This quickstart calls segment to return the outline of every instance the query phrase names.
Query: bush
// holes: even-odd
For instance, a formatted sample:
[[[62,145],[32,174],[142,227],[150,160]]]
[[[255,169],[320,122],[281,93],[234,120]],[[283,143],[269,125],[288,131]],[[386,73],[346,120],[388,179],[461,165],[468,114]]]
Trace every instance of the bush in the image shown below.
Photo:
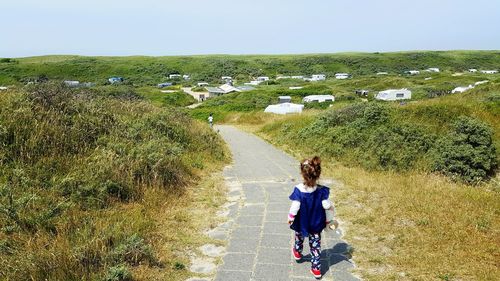
[[[128,269],[125,265],[120,265],[116,266],[110,267],[104,279],[104,281],[131,281],[133,280],[132,275]]]
[[[489,126],[482,122],[473,118],[467,117],[460,117],[453,125],[453,132],[440,139],[435,151],[435,159],[433,165],[433,169],[451,177],[469,183],[477,183],[492,175],[496,166],[496,152],[492,140],[492,130]]]
[[[135,266],[140,264],[143,262],[147,262],[151,265],[156,265],[157,261],[150,246],[141,237],[136,234],[129,237],[114,249],[111,253],[111,258],[113,263],[126,263]]]

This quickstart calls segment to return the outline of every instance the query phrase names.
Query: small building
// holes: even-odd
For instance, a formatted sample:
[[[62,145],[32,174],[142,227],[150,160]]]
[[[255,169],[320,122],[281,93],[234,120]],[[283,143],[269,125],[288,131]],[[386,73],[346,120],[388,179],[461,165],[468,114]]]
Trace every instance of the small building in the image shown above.
[[[429,68],[425,70],[428,72],[432,72],[439,73],[440,71],[440,69],[438,68]]]
[[[470,89],[472,89],[475,87],[472,85],[470,85],[466,87],[457,87],[450,92],[452,93],[462,93]]]
[[[205,82],[198,82],[197,85],[199,87],[204,87],[209,85],[209,83]]]
[[[304,76],[299,75],[297,76],[291,76],[291,79],[304,79]]]
[[[156,86],[159,88],[163,88],[168,87],[173,85],[173,83],[167,82],[163,82],[165,83],[161,83]]]
[[[80,82],[78,81],[66,80],[63,82],[66,86],[71,87],[78,87],[80,86]]]
[[[112,77],[107,80],[112,84],[117,84],[122,82],[125,80],[121,77]]]
[[[304,107],[305,106],[301,104],[285,103],[280,103],[282,104],[270,105],[264,110],[264,112],[278,114],[283,114],[301,113]]]
[[[218,87],[206,87],[207,92],[208,90],[209,95],[208,97],[220,96],[221,95],[227,94],[233,92],[239,92],[243,91],[239,89],[228,84],[225,84]]]
[[[430,77],[427,77],[423,79],[426,81],[431,80],[434,78]]]
[[[266,76],[260,76],[259,78],[258,76],[256,80],[259,81],[268,81],[270,78]]]
[[[169,79],[179,79],[183,76],[180,74],[170,74],[169,77]]]
[[[379,92],[375,97],[378,100],[389,101],[402,100],[411,99],[411,94],[413,93],[409,90],[405,88],[401,89],[391,89]]]
[[[207,87],[205,88],[208,92],[208,97],[213,97],[220,96],[225,94],[227,93],[223,90],[217,87]]]
[[[479,70],[475,69],[472,68],[467,70],[471,73],[475,73]]]
[[[347,79],[351,76],[347,73],[336,73],[335,76],[336,79],[341,79],[339,80],[346,79]]]
[[[184,75],[182,76],[184,80],[190,80],[190,75]]]
[[[289,87],[290,90],[294,90],[303,89],[303,87],[299,86],[293,86]]]
[[[313,74],[311,77],[311,81],[322,81],[326,80],[326,75],[324,74]]]
[[[292,99],[291,98],[290,96],[279,96],[278,99],[278,103],[290,103]]]
[[[474,83],[474,86],[476,86],[490,82],[487,80],[482,80],[484,81],[479,81]]]
[[[230,80],[232,80],[232,77],[230,76],[223,76],[222,75],[221,80],[225,81]]]
[[[388,75],[388,72],[377,72],[376,75]]]
[[[482,70],[481,73],[486,74],[495,74],[499,72],[496,70]]]
[[[9,88],[5,86],[0,86],[0,90],[6,90]]]
[[[335,99],[333,95],[310,95],[303,98],[303,102],[306,103],[316,102],[320,103],[325,102],[334,102]]]
[[[420,71],[416,70],[408,70],[410,71],[406,71],[405,73],[411,75],[416,75],[420,74]]]
[[[370,91],[362,89],[360,90],[356,90],[355,92],[357,95],[365,97],[368,96],[369,92]]]

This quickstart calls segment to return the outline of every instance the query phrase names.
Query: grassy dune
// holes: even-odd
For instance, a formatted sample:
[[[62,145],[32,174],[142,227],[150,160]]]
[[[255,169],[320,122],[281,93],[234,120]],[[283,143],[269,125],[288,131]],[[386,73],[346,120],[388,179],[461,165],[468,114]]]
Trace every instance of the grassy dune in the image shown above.
[[[221,113],[225,122],[232,123],[255,133],[299,158],[320,154],[325,163],[324,176],[339,179],[344,185],[332,190],[338,215],[347,231],[347,239],[355,248],[354,258],[358,265],[358,273],[368,280],[497,280],[500,275],[499,258],[500,217],[499,180],[497,169],[481,182],[470,185],[457,178],[444,176],[432,170],[433,155],[443,149],[439,144],[441,139],[451,138],[456,121],[465,116],[480,122],[491,130],[491,146],[497,148],[494,154],[487,154],[498,161],[500,148],[500,105],[499,100],[500,84],[494,80],[486,86],[477,88],[465,93],[418,99],[401,106],[397,103],[361,102],[356,98],[337,102],[328,110],[310,109],[299,115],[279,116],[263,113],[261,108],[255,107],[244,112],[229,110]],[[398,128],[383,131],[382,138],[410,130],[411,138],[381,139],[368,143],[382,128]],[[357,119],[355,108],[369,108],[369,119]],[[244,100],[241,96],[225,97],[228,109],[239,106],[230,102]],[[434,149],[420,150],[422,143],[414,146],[416,140],[421,140]],[[347,87],[355,87],[361,78],[345,82]],[[385,142],[402,142],[401,145],[378,146]],[[274,99],[277,92],[269,92],[264,98]],[[381,112],[387,113],[387,119],[378,119]],[[207,107],[198,111],[214,109],[217,113],[217,107]],[[381,124],[369,121],[380,120]],[[218,99],[210,101],[218,103]]]
[[[93,90],[71,90],[56,84],[44,84],[22,91],[3,92],[0,106],[0,277],[7,280],[141,280],[163,279],[182,280],[190,276],[186,268],[189,261],[186,252],[193,251],[208,238],[201,236],[201,229],[210,225],[214,219],[209,219],[224,198],[217,172],[226,160],[227,155],[219,137],[206,127],[175,108],[161,109],[126,91],[116,92]],[[201,207],[207,208],[202,220],[194,210]]]

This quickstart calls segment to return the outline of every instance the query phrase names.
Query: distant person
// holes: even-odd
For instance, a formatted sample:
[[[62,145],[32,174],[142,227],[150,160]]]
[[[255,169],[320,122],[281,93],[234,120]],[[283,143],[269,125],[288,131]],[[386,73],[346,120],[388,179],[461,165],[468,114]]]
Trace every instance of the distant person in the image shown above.
[[[213,128],[213,115],[214,114],[210,113],[208,119],[208,123],[209,121],[210,128]]]
[[[304,182],[296,186],[289,197],[292,201],[288,217],[288,221],[291,229],[295,231],[295,242],[292,251],[294,258],[298,263],[302,258],[303,245],[305,237],[308,237],[311,254],[311,272],[316,279],[321,278],[321,264],[320,260],[321,250],[321,233],[326,226],[332,221],[332,212],[328,211],[334,209],[329,198],[329,187],[318,185],[317,182],[321,173],[321,159],[316,156],[311,159],[304,160],[300,165],[300,169]]]

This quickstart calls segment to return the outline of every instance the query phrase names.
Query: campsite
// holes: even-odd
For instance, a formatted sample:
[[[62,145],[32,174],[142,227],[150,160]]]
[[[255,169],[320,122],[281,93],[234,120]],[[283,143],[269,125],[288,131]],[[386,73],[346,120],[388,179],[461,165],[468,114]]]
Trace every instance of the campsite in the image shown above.
[[[308,281],[500,281],[500,72],[500,2],[485,0],[472,1],[394,0],[366,1],[297,0],[121,1],[76,0],[72,2],[22,0],[2,2],[0,58],[0,280],[45,281]]]

